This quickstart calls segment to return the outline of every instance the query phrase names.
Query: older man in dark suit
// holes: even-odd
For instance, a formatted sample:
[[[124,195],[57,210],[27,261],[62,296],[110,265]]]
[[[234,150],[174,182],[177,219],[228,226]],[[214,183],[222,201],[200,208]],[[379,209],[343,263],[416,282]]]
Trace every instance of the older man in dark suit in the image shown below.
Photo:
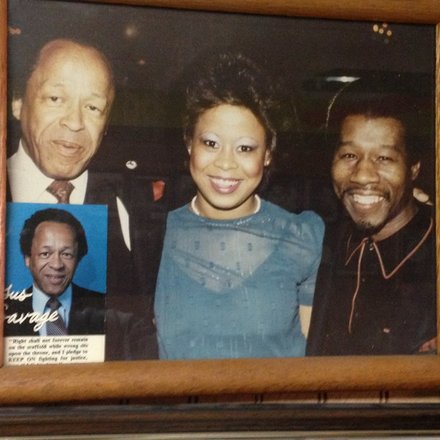
[[[154,202],[150,188],[140,188],[120,173],[91,173],[89,165],[99,148],[106,129],[115,93],[112,70],[106,57],[94,47],[73,40],[56,39],[43,46],[22,87],[17,87],[13,83],[12,114],[21,123],[21,137],[18,148],[14,145],[9,145],[12,154],[7,161],[9,190],[8,199],[14,202],[92,204],[107,205],[109,218],[107,292],[106,304],[107,314],[107,336],[106,359],[150,358],[156,356],[155,338],[151,307],[156,272],[154,259],[149,263],[144,256],[159,254],[161,231],[148,242],[149,250],[135,249],[138,243],[145,243],[144,236],[151,236],[148,219],[149,205]],[[142,330],[132,335],[133,322]],[[140,211],[144,216],[143,222],[134,216]],[[134,351],[129,348],[131,341],[135,341],[137,347]],[[142,239],[133,241],[134,233]]]

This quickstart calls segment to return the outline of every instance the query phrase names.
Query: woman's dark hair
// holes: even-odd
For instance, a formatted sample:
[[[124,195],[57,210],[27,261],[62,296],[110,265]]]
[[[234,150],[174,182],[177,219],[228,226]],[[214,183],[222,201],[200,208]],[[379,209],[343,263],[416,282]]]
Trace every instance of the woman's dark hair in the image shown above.
[[[201,114],[210,109],[222,104],[241,106],[249,109],[263,126],[266,136],[266,144],[271,151],[275,149],[277,132],[274,120],[274,114],[277,110],[278,101],[275,97],[274,85],[266,72],[252,60],[240,53],[226,52],[212,57],[200,68],[186,90],[186,104],[183,119],[184,138],[187,145],[193,134],[195,126]]]
[[[332,149],[336,148],[338,143],[342,124],[345,118],[351,115],[360,115],[370,118],[392,118],[397,120],[401,123],[404,130],[405,145],[409,163],[413,164],[419,161],[423,148],[427,148],[432,141],[433,129],[432,119],[433,109],[433,102],[430,101],[429,94],[424,93],[424,83],[416,78],[408,79],[399,74],[384,74],[361,78],[345,86],[334,96],[328,108],[326,126],[326,133],[327,145]]]
[[[37,211],[25,221],[23,228],[20,234],[20,245],[21,251],[24,256],[31,256],[31,251],[32,243],[37,226],[46,221],[66,224],[71,227],[75,234],[78,247],[78,262],[88,253],[88,247],[85,232],[80,222],[70,213],[64,210],[52,208]]]

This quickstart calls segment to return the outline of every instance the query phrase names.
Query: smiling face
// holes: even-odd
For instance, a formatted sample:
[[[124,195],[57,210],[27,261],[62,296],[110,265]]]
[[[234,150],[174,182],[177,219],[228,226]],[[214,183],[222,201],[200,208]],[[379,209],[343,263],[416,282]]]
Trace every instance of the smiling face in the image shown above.
[[[81,46],[72,42],[63,42],[43,51],[38,63],[27,84],[24,99],[13,100],[13,114],[21,123],[23,144],[26,151],[43,173],[50,177],[58,179],[73,179],[84,171],[100,144],[109,114],[114,94],[110,71],[99,54],[94,49]]]
[[[197,188],[197,208],[203,216],[215,219],[234,219],[252,214],[256,207],[254,194],[263,177],[264,167],[270,163],[270,152],[266,145],[266,137],[264,128],[250,110],[244,107],[225,104],[221,104],[202,113],[195,126],[193,134],[188,143],[188,149],[190,156],[190,171]]]
[[[74,231],[68,224],[48,221],[44,221],[37,226],[32,242],[31,251],[31,255],[25,257],[25,263],[31,272],[35,283],[40,290],[48,295],[52,295],[57,296],[63,293],[71,282],[77,266],[78,260],[78,245]]]
[[[359,227],[368,231],[378,240],[386,238],[396,232],[411,220],[417,209],[412,196],[412,188],[419,171],[420,163],[409,165],[405,145],[404,128],[398,120],[389,117],[369,118],[362,115],[352,115],[345,118],[342,124],[339,145],[335,152],[332,167],[333,186],[337,195],[341,200],[353,220]]]

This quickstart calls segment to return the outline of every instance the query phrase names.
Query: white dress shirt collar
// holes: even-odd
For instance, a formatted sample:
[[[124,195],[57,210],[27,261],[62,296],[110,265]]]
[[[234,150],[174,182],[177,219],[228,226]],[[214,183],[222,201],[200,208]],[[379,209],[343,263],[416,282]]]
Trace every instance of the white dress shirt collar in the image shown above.
[[[34,203],[57,203],[56,198],[46,190],[53,179],[44,175],[25,151],[21,140],[16,153],[8,159],[7,163],[9,183],[12,199],[13,202]],[[88,177],[88,171],[86,170],[78,177],[69,181],[75,186],[69,199],[71,204],[84,204]]]
[[[59,302],[60,300],[61,305],[58,311],[60,315],[64,321],[67,328],[69,322],[69,318],[70,310],[72,302],[72,284],[69,284],[65,291],[58,297]],[[33,283],[32,298],[32,305],[33,311],[39,313],[41,315],[49,310],[46,307],[49,296],[43,292]],[[47,336],[45,324],[40,330],[39,333],[42,336]]]
[[[21,140],[16,153],[7,160],[7,164],[9,185],[13,202],[30,203],[47,203],[52,204],[57,202],[56,198],[46,190],[49,185],[53,180],[42,173],[24,149]],[[70,204],[84,204],[88,180],[88,171],[86,170],[78,177],[70,181],[74,186],[70,199]],[[123,239],[128,249],[131,250],[131,244],[129,226],[129,216],[125,206],[120,198],[116,196],[117,207]]]

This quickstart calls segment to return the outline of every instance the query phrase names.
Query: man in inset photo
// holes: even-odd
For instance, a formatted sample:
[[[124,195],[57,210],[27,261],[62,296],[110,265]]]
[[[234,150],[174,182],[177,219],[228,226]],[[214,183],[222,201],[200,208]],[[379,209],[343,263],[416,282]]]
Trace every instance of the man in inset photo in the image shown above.
[[[37,211],[25,221],[20,237],[20,248],[23,255],[25,264],[32,276],[32,286],[21,292],[6,291],[5,336],[25,336],[95,335],[104,334],[105,302],[105,295],[82,287],[73,282],[74,275],[82,259],[88,252],[87,238],[83,227],[76,217],[66,210],[50,208]]]

